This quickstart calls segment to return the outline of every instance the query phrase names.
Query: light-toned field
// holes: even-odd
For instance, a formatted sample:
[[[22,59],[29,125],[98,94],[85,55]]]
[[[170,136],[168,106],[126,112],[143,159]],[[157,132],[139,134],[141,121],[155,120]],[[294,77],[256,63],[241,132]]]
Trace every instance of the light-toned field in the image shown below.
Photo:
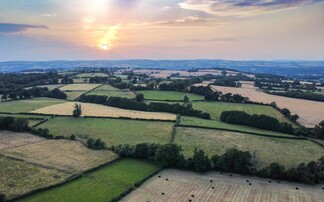
[[[148,112],[139,111],[122,109],[97,104],[87,103],[82,103],[82,116],[86,116],[107,117],[111,117],[115,118],[124,117],[136,119],[144,119],[165,120],[175,120],[176,116],[176,115],[168,113]],[[72,115],[72,113],[74,109],[75,103],[73,102],[68,102],[66,103],[60,104],[42,108],[37,110],[32,111],[31,113],[44,114],[68,115]]]
[[[136,94],[128,89],[121,90],[113,87],[110,85],[103,85],[94,90],[86,94],[89,95],[102,95],[116,97],[131,98],[135,98]]]
[[[212,86],[212,89],[220,91],[224,93],[228,93],[239,94],[245,97],[249,97],[251,101],[267,103],[276,102],[280,108],[288,108],[293,114],[297,114],[301,117],[298,120],[298,122],[307,127],[314,127],[314,125],[319,123],[320,121],[324,120],[324,102],[319,102],[307,100],[279,96],[267,94],[260,91],[252,85],[248,84],[243,84],[241,88],[226,87],[216,86]]]
[[[158,168],[154,164],[144,161],[133,159],[122,159],[110,165],[86,174],[79,178],[63,185],[58,187],[34,194],[18,201],[39,202],[49,201],[62,202],[78,202],[82,201],[87,202],[93,201],[98,202],[106,202],[111,200],[128,189],[134,186],[134,183],[147,176]]]
[[[72,101],[84,94],[88,92],[89,91],[66,91],[64,92],[67,96],[67,100]]]
[[[324,150],[322,147],[310,141],[306,140],[285,139],[279,138],[273,138],[256,136],[248,134],[233,132],[203,129],[176,127],[176,134],[173,142],[182,146],[184,155],[188,157],[193,155],[194,148],[203,149],[210,157],[215,154],[222,155],[228,148],[236,148],[245,151],[256,152],[256,156],[258,157],[258,167],[261,168],[275,162],[285,166],[287,168],[296,166],[300,163],[306,163],[313,160],[317,160],[323,156]]]
[[[205,174],[199,174],[192,172],[169,169],[163,171],[150,179],[137,189],[129,194],[123,199],[120,201],[127,202],[149,201],[160,202],[170,201],[175,202],[199,201],[218,202],[262,202],[266,201],[277,202],[323,202],[324,196],[323,190],[318,186],[309,186],[301,184],[281,182],[280,184],[274,181],[270,183],[265,179],[235,175],[230,176],[226,175],[222,175],[216,172],[209,172]],[[248,178],[251,184],[250,186],[246,181]],[[297,186],[300,190],[295,190]],[[169,181],[165,181],[167,177]]]
[[[108,75],[103,73],[79,73],[81,74],[77,74],[76,77],[79,78],[84,78],[99,77],[108,77]]]
[[[75,141],[65,140],[47,140],[35,143],[12,148],[1,151],[5,156],[9,156],[14,158],[19,159],[39,165],[71,173],[79,172],[84,171],[108,162],[118,157],[117,155],[112,152],[108,150],[92,150],[87,148],[79,142]]]
[[[102,84],[70,84],[66,85],[60,88],[60,90],[65,91],[89,91],[101,85]]]
[[[8,131],[0,131],[0,151],[3,150],[20,146],[34,143],[42,141],[44,141],[44,139],[30,134],[28,133],[20,133]]]
[[[166,91],[148,90],[145,90],[141,91],[136,91],[137,94],[142,94],[144,95],[144,99],[157,100],[168,101],[166,100],[175,101],[182,101],[184,100],[184,96],[188,96],[189,100],[189,101],[198,100],[204,100],[204,97],[199,95],[189,93],[173,91]]]
[[[61,117],[56,117],[41,125],[37,128],[48,128],[52,134],[56,136],[61,135],[68,137],[73,134],[84,137],[101,138],[105,142],[107,146],[111,146],[121,144],[136,144],[146,142],[154,143],[165,144],[170,142],[173,125],[173,123],[169,122],[148,121],[130,120],[119,119],[99,118],[83,118]]]
[[[40,108],[57,104],[63,103],[66,101],[62,100],[49,98],[35,98],[26,100],[9,101],[1,102],[0,105],[0,112],[15,113],[32,111]]]
[[[46,168],[38,166],[28,163],[7,158],[1,155],[0,156],[0,192],[6,195],[7,199],[30,192],[30,191],[44,187],[56,184],[64,180],[70,176],[70,174],[53,169]]]
[[[49,88],[47,89],[52,90],[56,88],[59,88],[65,85],[66,84],[51,84],[47,85],[42,85],[36,86],[34,87],[43,88]],[[24,88],[26,89],[30,89],[33,87],[26,87],[28,88]]]

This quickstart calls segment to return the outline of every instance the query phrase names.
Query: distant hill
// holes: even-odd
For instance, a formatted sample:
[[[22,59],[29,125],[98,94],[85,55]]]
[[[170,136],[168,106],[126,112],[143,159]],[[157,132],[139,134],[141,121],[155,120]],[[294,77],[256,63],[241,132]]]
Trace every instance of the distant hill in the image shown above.
[[[46,70],[51,69],[73,69],[77,67],[119,67],[142,68],[180,69],[207,68],[221,68],[234,69],[240,71],[255,73],[268,73],[288,76],[297,77],[308,75],[309,76],[315,76],[319,78],[324,77],[324,61],[242,61],[220,60],[143,60],[137,59],[139,60],[105,60],[83,61],[18,61],[0,62],[0,72],[16,72],[34,69],[42,69]]]

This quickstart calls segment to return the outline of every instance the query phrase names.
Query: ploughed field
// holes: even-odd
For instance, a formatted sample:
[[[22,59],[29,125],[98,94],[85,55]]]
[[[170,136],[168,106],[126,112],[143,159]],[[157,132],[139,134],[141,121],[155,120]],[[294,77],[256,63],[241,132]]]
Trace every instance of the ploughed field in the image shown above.
[[[316,202],[323,201],[324,195],[323,191],[318,185],[317,187],[291,183],[272,181],[265,179],[258,178],[247,176],[242,176],[234,174],[231,178],[228,174],[222,174],[215,172],[210,172],[203,174],[199,174],[191,172],[169,169],[159,173],[150,179],[137,189],[120,201],[125,202],[151,201],[158,202],[170,201],[175,202],[202,201],[215,202],[213,201],[226,202],[230,201],[235,202],[247,201],[250,202],[262,202],[266,201],[281,202]],[[300,190],[295,190],[297,186]]]
[[[284,165],[287,168],[296,166],[300,163],[307,163],[313,160],[317,160],[323,156],[324,148],[308,140],[294,139],[274,138],[257,136],[250,134],[217,130],[189,128],[177,127],[174,142],[182,147],[184,155],[188,157],[191,157],[195,148],[204,150],[210,157],[215,154],[222,155],[228,148],[236,148],[244,151],[248,151],[252,154],[256,151],[257,161],[257,167],[262,168],[269,165],[274,162]]]
[[[150,121],[130,120],[118,119],[100,118],[83,118],[61,117],[56,117],[44,123],[37,127],[42,128],[48,128],[53,135],[57,136],[62,135],[68,137],[73,134],[83,137],[101,138],[108,146],[111,146],[121,144],[136,144],[145,142],[158,143],[165,144],[170,142],[173,125],[173,123],[169,122]]]
[[[143,161],[131,159],[123,159],[117,161],[110,165],[83,175],[82,177],[58,187],[46,191],[40,192],[20,200],[18,201],[39,202],[48,201],[63,202],[67,201],[71,202],[88,201],[105,202],[111,200],[128,189],[134,186],[134,183],[144,178],[156,170],[156,166],[150,163]]]
[[[249,97],[251,101],[267,103],[276,102],[280,108],[286,108],[290,110],[293,114],[297,114],[301,117],[298,120],[298,122],[307,127],[313,127],[317,124],[324,119],[324,102],[319,102],[307,100],[292,98],[280,96],[273,95],[262,92],[251,84],[244,83],[241,88],[228,87],[216,86],[211,86],[213,90],[222,91],[220,92],[226,93],[239,94],[245,97]]]
[[[86,116],[107,117],[120,118],[143,119],[164,120],[168,120],[172,121],[176,119],[176,115],[168,113],[156,112],[148,112],[133,110],[122,109],[113,107],[106,106],[98,104],[86,103],[82,103],[82,116]],[[56,115],[72,115],[76,102],[67,102],[62,104],[54,105],[42,108],[32,111],[31,113],[41,114]]]

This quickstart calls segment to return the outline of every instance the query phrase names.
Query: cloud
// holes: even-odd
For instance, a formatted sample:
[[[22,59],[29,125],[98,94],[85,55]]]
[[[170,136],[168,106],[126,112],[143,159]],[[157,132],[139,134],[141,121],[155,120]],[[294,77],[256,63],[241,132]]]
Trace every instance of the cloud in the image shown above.
[[[0,33],[12,33],[21,32],[25,31],[29,29],[48,29],[48,27],[43,25],[36,25],[22,24],[4,23],[0,23]]]
[[[203,39],[189,39],[186,41],[191,42],[203,43],[206,42],[206,43],[213,42],[232,42],[236,40],[236,38],[226,37],[221,37],[219,38]]]
[[[323,2],[323,0],[187,0],[179,4],[179,6],[184,9],[202,11],[206,13],[212,14],[216,16],[234,16],[241,17],[246,16],[257,15],[271,12],[281,10],[298,7],[305,5],[314,3]]]

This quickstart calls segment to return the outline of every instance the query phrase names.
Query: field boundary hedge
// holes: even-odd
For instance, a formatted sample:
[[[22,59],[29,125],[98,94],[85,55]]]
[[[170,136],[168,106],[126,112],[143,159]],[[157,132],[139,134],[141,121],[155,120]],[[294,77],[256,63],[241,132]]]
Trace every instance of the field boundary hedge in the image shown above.
[[[30,127],[34,128],[48,121],[48,119],[45,119],[37,123]]]
[[[152,99],[146,99],[144,96],[144,100],[147,101],[151,101],[166,102],[184,102],[184,100],[166,100]],[[206,100],[190,100],[190,102],[195,102],[204,101]]]
[[[307,138],[303,137],[299,137],[291,135],[293,137],[279,136],[273,135],[269,135],[258,133],[242,131],[229,129],[216,128],[210,127],[201,126],[189,125],[176,125],[176,127],[191,128],[203,129],[218,130],[224,131],[235,132],[247,134],[258,136],[264,137],[275,138],[287,139],[302,140],[307,140]]]

